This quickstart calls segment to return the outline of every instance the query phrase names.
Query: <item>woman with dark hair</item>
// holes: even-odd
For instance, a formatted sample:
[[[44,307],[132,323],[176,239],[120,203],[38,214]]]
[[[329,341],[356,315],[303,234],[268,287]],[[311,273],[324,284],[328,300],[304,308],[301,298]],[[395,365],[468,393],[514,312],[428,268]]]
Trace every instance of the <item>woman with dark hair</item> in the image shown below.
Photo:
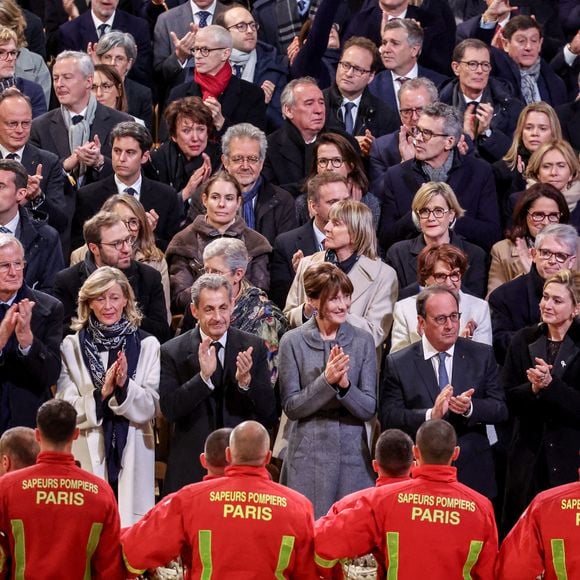
[[[83,468],[109,481],[117,495],[122,526],[129,526],[138,521],[154,504],[154,477],[155,449],[152,422],[159,412],[160,345],[156,338],[139,329],[142,317],[137,307],[133,290],[125,275],[118,269],[104,266],[94,271],[86,280],[79,291],[77,317],[71,325],[76,334],[65,337],[61,346],[62,368],[57,387],[57,397],[67,401],[75,407],[80,435],[73,443],[73,452]]]
[[[371,209],[374,224],[376,229],[380,218],[380,202],[376,196],[368,191],[369,183],[360,155],[346,138],[339,134],[333,133],[324,133],[318,137],[314,145],[313,162],[307,179],[326,171],[335,172],[345,177],[349,190],[350,198],[356,201],[360,201]],[[309,221],[308,206],[305,193],[296,198],[296,210],[298,223],[301,225]]]
[[[92,91],[99,103],[109,107],[123,112],[127,112],[127,102],[123,80],[121,76],[114,66],[105,64],[96,64],[93,79]]]
[[[164,117],[169,133],[169,139],[151,153],[150,177],[170,185],[180,193],[184,202],[188,201],[199,186],[209,179],[213,169],[219,167],[219,146],[212,141],[215,133],[211,111],[199,97],[184,97],[168,104],[164,112]]]
[[[347,322],[353,286],[348,276],[335,265],[325,262],[309,266],[304,273],[303,280],[306,299],[315,313],[305,324],[284,334],[280,343],[280,387],[283,409],[291,422],[288,429],[288,447],[281,473],[281,482],[305,495],[313,502],[316,518],[324,515],[333,503],[350,493],[373,485],[374,479],[370,465],[370,432],[365,424],[374,417],[376,409],[376,358],[374,342],[369,333]]]
[[[260,234],[246,225],[239,213],[242,197],[241,188],[236,178],[221,170],[210,178],[204,187],[200,198],[207,212],[196,217],[193,222],[173,237],[168,246],[166,253],[169,268],[172,303],[172,308],[175,314],[182,314],[191,302],[191,287],[196,279],[202,274],[204,249],[209,243],[219,237],[240,238],[246,246],[250,259],[247,269],[246,276],[251,283],[267,292],[269,285],[269,256],[271,249],[269,242]]]
[[[538,183],[525,190],[514,208],[511,228],[506,232],[506,239],[497,242],[491,249],[491,262],[488,279],[488,295],[496,288],[502,284],[530,271],[532,261],[530,251],[533,246],[535,238],[538,232],[548,225],[555,223],[568,224],[570,216],[568,206],[562,194],[554,187],[548,184]]]

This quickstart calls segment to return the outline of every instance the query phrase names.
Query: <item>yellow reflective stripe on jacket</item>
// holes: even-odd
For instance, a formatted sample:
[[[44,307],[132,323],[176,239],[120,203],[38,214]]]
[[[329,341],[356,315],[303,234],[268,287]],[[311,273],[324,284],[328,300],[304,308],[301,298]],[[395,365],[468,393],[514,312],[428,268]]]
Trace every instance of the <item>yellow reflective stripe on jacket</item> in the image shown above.
[[[211,530],[198,530],[199,554],[202,566],[202,570],[200,580],[211,580],[212,576],[212,556],[211,552],[212,534]]]
[[[84,580],[91,580],[91,563],[92,557],[98,545],[103,526],[103,523],[95,523],[92,524],[87,544],[86,551],[86,565],[85,569]]]
[[[482,550],[483,546],[483,542],[474,540],[470,542],[470,547],[467,559],[464,565],[463,570],[463,580],[472,580],[471,571],[473,567],[476,563]]]
[[[127,570],[133,574],[140,575],[144,574],[146,571],[146,569],[138,569],[133,567],[129,562],[123,550],[122,554],[123,556],[124,563]]]
[[[23,521],[19,519],[15,520],[11,520],[11,527],[14,540],[14,555],[15,563],[14,568],[16,580],[23,580],[24,578],[26,562],[25,545],[25,537]]]
[[[295,537],[291,536],[284,535],[282,538],[279,554],[277,566],[275,572],[275,576],[276,580],[284,580],[285,578],[284,572],[288,567],[291,557],[295,541]]]
[[[560,580],[567,580],[568,577],[566,569],[565,548],[564,539],[552,539],[551,542],[552,560],[557,579]]]
[[[387,532],[386,537],[386,542],[388,561],[387,580],[397,580],[398,576],[399,556],[399,532]]]
[[[314,559],[316,564],[321,567],[323,568],[327,568],[329,569],[334,567],[339,561],[338,559],[331,560],[327,560],[315,553]]]

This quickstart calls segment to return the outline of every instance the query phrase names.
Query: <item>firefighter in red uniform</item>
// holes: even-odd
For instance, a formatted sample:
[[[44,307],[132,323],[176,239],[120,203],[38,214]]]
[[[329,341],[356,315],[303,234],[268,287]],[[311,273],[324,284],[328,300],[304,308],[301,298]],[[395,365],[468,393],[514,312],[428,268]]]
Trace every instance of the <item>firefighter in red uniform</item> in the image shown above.
[[[541,577],[545,580],[554,580],[580,578],[580,481],[556,487],[538,494],[505,539],[501,547],[498,563],[498,578],[504,580]]]
[[[206,439],[204,445],[204,450],[200,455],[199,459],[207,474],[203,477],[203,481],[209,481],[220,477],[224,477],[226,468],[228,464],[225,453],[228,446],[232,428],[220,428],[210,433]]]
[[[488,499],[457,481],[456,469],[450,465],[459,455],[455,429],[444,420],[432,420],[424,423],[417,432],[417,444],[413,449],[419,466],[413,470],[413,480],[376,488],[361,497],[354,506],[335,515],[327,515],[317,521],[315,526],[316,560],[324,576],[328,578],[337,559],[350,558],[376,550],[388,576],[404,580],[415,580],[426,575],[432,580],[446,580],[453,578],[493,579],[497,550],[497,531],[492,506]]]
[[[298,493],[271,481],[265,466],[271,457],[268,432],[256,421],[246,421],[233,429],[226,455],[229,465],[225,470],[225,477],[190,485],[167,497],[122,535],[123,552],[128,571],[134,574],[162,565],[178,556],[182,557],[187,578],[245,579],[281,578],[307,580],[318,578],[314,561],[313,538],[313,509],[311,503]]]
[[[79,436],[76,410],[64,400],[49,400],[38,409],[36,436],[40,449],[36,465],[9,473],[0,478],[0,530],[4,535],[1,563],[3,576],[8,576],[11,561],[11,578],[87,578],[113,580],[127,577],[121,560],[120,538],[120,522],[115,497],[110,487],[104,480],[77,467],[71,452],[73,440]]]

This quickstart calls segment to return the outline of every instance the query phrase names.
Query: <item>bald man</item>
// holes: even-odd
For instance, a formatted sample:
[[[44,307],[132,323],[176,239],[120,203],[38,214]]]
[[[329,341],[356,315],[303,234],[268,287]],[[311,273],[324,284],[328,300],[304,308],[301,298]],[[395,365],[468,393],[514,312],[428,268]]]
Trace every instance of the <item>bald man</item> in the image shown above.
[[[314,564],[313,537],[313,509],[311,503],[299,493],[271,481],[265,466],[271,458],[269,434],[259,422],[245,421],[233,429],[225,454],[228,465],[225,469],[225,476],[190,485],[164,499],[139,522],[124,532],[122,539],[125,562],[130,573],[138,574],[181,556],[192,577],[216,577],[281,578],[307,580],[318,578]]]
[[[34,429],[20,426],[11,428],[4,432],[0,440],[0,475],[28,467],[34,465],[40,449],[35,437]]]

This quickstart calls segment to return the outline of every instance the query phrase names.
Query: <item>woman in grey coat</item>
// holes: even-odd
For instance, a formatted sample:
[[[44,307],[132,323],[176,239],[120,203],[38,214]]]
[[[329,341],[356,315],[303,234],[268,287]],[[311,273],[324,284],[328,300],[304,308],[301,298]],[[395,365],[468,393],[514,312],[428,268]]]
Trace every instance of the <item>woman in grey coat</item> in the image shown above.
[[[376,353],[373,338],[367,331],[357,328],[346,322],[353,286],[348,276],[333,264],[323,262],[309,267],[304,274],[304,287],[307,300],[314,309],[314,315],[305,324],[285,334],[280,343],[279,377],[283,408],[291,422],[287,452],[282,469],[281,482],[305,495],[313,502],[317,518],[325,514],[334,502],[350,493],[374,485],[369,440],[365,423],[374,416],[376,408]]]

